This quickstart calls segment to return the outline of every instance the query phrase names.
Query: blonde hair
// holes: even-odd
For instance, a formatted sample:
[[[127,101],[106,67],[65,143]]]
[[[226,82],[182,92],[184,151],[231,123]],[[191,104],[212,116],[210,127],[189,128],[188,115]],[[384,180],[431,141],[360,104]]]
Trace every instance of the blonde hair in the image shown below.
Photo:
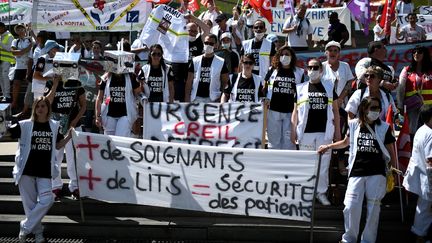
[[[41,102],[45,102],[45,103],[48,108],[47,118],[49,118],[51,115],[51,106],[50,102],[47,97],[43,96],[42,96],[38,98],[34,101],[32,108],[32,112],[31,119],[32,121],[36,121],[38,118],[36,112],[36,106]]]
[[[372,73],[376,75],[377,75],[377,77],[381,80],[383,77],[384,72],[383,69],[377,66],[371,66],[366,69],[365,74],[368,73]]]

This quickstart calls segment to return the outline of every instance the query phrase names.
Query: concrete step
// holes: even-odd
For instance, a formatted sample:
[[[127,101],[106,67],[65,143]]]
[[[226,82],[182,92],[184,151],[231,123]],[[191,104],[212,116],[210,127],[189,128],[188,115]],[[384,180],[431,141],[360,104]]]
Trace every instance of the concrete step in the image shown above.
[[[1,178],[0,176],[0,195],[19,195],[19,191],[18,186],[17,187],[13,181],[13,178]],[[67,188],[66,184],[70,180],[66,179],[62,179],[63,184],[64,184],[63,188]]]
[[[12,174],[13,168],[15,164],[14,162],[10,162],[0,161],[0,178],[11,178],[12,176]],[[65,162],[61,164],[62,179],[63,178],[69,178],[67,174],[67,165]]]

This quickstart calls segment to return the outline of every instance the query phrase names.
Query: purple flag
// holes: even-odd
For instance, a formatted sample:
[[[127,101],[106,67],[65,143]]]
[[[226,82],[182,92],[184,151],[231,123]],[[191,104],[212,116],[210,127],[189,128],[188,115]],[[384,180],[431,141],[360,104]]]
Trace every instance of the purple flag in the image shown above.
[[[370,0],[351,0],[347,5],[348,8],[356,19],[358,21],[363,25],[365,35],[369,34],[370,14]]]
[[[295,14],[293,0],[285,0],[284,9],[285,7],[285,12],[292,15],[293,17]]]

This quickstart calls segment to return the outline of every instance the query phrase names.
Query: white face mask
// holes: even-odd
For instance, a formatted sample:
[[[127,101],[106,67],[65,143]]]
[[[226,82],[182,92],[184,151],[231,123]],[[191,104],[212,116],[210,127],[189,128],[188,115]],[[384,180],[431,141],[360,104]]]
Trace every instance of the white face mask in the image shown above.
[[[223,49],[229,49],[231,45],[231,43],[222,43],[221,45]]]
[[[260,40],[264,37],[265,33],[256,33],[255,31],[254,35],[255,33],[255,38],[258,40]]]
[[[313,71],[308,71],[308,75],[310,79],[310,80],[312,83],[316,83],[319,82],[320,78],[321,75],[319,70],[311,70]]]
[[[209,54],[213,53],[214,47],[209,45],[204,45],[204,49],[203,47],[205,54]]]
[[[367,117],[370,121],[374,121],[378,119],[380,115],[380,112],[378,111],[369,111],[367,115]]]
[[[283,55],[284,56],[280,56],[280,61],[283,66],[287,66],[290,65],[291,61],[291,56]]]
[[[189,41],[192,42],[196,40],[197,38],[197,36],[189,36]]]

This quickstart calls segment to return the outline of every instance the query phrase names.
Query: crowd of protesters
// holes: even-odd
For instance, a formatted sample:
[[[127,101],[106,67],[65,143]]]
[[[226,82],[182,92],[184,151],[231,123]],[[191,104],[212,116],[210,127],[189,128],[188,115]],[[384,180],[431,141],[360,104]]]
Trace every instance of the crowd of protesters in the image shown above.
[[[57,171],[65,153],[70,181],[69,189],[75,199],[79,197],[72,145],[69,141],[71,128],[125,137],[139,136],[138,122],[140,102],[194,102],[198,103],[221,102],[262,102],[268,109],[267,133],[269,149],[302,150],[318,150],[322,156],[316,199],[323,205],[331,205],[328,195],[331,149],[338,149],[338,165],[340,174],[349,178],[344,211],[346,231],[341,242],[357,242],[363,197],[367,197],[368,219],[361,238],[366,242],[375,242],[379,216],[379,204],[385,193],[385,169],[387,163],[395,164],[394,137],[385,121],[388,109],[408,112],[410,133],[414,141],[414,161],[408,171],[410,177],[403,183],[407,189],[419,195],[418,209],[412,230],[420,240],[425,238],[432,219],[430,209],[432,202],[431,188],[427,180],[412,179],[414,175],[425,178],[426,168],[432,166],[431,108],[432,102],[432,68],[430,48],[413,45],[410,65],[398,71],[384,63],[387,53],[385,40],[382,29],[374,28],[375,38],[367,47],[368,57],[358,60],[354,76],[348,63],[340,61],[340,53],[349,38],[347,27],[340,22],[336,13],[330,16],[328,40],[322,42],[326,57],[325,63],[315,58],[309,60],[303,69],[297,65],[296,51],[306,51],[315,44],[311,40],[313,27],[305,16],[306,5],[296,7],[296,14],[286,20],[282,31],[287,37],[283,40],[272,34],[267,35],[266,24],[249,5],[233,7],[233,18],[219,11],[212,1],[207,2],[207,10],[197,17],[187,11],[187,0],[180,8],[188,22],[186,29],[189,35],[189,63],[168,63],[164,58],[164,49],[159,44],[148,46],[138,38],[130,44],[124,41],[122,50],[136,54],[136,72],[119,73],[108,71],[102,73],[83,71],[85,78],[62,80],[61,76],[45,76],[52,67],[52,60],[58,52],[64,52],[64,46],[48,38],[47,32],[41,31],[36,35],[24,25],[15,25],[16,40],[0,21],[1,46],[0,63],[2,102],[10,103],[16,119],[21,121],[10,129],[13,136],[20,139],[20,152],[14,173],[21,195],[27,218],[21,222],[20,239],[22,243],[30,232],[36,234],[36,242],[44,242],[40,221],[54,200],[59,201],[62,197],[60,176]],[[83,59],[104,60],[104,46],[100,41],[82,40],[79,35],[72,35],[70,53],[79,53]],[[410,12],[408,25],[397,29],[397,35],[412,43],[425,40],[425,30],[415,23],[416,15]],[[24,98],[20,101],[19,88],[28,85]],[[35,156],[46,158],[39,167]],[[348,161],[343,157],[348,146],[350,151]],[[42,140],[48,141],[48,147],[37,143]],[[315,7],[319,8],[324,1],[319,1]]]

